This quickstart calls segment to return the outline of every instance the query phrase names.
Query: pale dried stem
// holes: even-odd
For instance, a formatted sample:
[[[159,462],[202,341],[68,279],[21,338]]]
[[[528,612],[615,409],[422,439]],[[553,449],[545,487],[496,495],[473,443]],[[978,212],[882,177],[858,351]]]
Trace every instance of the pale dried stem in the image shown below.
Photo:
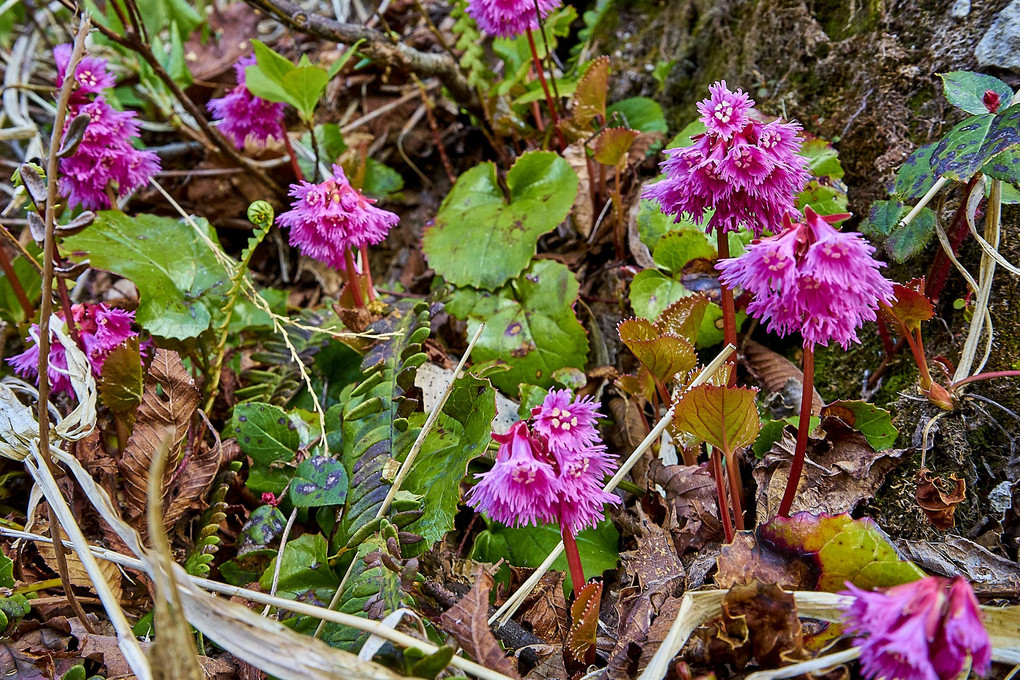
[[[449,382],[433,409],[428,416],[423,426],[393,481],[388,492],[376,514],[376,518],[383,517],[388,510],[396,494],[409,473],[413,463],[452,392],[454,385],[481,335],[485,327],[483,322],[476,331],[468,345],[451,377]],[[357,559],[352,560],[331,599],[328,608],[332,610],[338,605],[344,588],[352,573]],[[312,637],[320,637],[324,631],[325,621],[321,621]]]

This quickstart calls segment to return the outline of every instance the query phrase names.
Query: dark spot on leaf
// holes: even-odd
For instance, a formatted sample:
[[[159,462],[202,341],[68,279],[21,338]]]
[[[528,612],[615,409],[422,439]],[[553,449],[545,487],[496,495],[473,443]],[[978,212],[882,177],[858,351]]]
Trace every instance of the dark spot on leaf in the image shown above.
[[[246,415],[240,415],[238,418],[239,422],[245,422],[248,420]],[[1020,160],[1020,159],[1016,159],[1019,160]]]
[[[514,322],[508,326],[505,332],[505,336],[512,336],[517,335],[522,331],[522,326],[520,322]]]
[[[284,425],[287,421],[285,417],[280,417],[278,420],[278,424]]]

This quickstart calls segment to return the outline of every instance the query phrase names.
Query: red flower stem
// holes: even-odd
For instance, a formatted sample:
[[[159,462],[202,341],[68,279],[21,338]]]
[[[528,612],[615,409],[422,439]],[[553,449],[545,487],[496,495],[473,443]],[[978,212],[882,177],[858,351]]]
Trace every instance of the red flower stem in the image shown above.
[[[0,267],[8,281],[24,312],[26,321],[33,318],[35,311],[27,296],[25,291],[15,272],[11,261],[5,249],[0,245]]]
[[[928,369],[927,362],[924,352],[921,346],[920,329],[918,329],[918,335],[916,339],[912,332],[903,324],[901,324],[901,331],[910,348],[921,375],[920,380],[920,385],[923,390],[929,390],[933,382]]]
[[[896,348],[889,333],[888,327],[883,316],[879,314],[876,320],[878,332],[882,343],[886,357],[895,354]]]
[[[544,73],[544,69],[538,54],[532,30],[529,27],[526,32],[527,37],[538,79],[545,95],[551,118],[552,125],[555,129],[561,150],[565,150],[567,145],[558,124],[559,120],[555,102],[551,94],[546,81]]]
[[[580,589],[587,583],[585,578],[577,544],[574,536],[570,529],[561,523],[561,534],[563,542],[575,598]]]
[[[803,373],[801,407],[796,448],[786,488],[778,512],[779,517],[788,517],[795,496],[798,488],[803,467],[810,428],[812,405],[812,397],[814,390],[814,358],[813,345],[804,349],[803,362]]]
[[[724,343],[736,346],[737,342],[736,331],[735,306],[732,290],[720,282],[721,292],[721,305],[723,314],[724,336]],[[720,229],[716,229],[718,259],[726,259],[730,257],[727,234]],[[730,371],[728,385],[733,386],[736,381],[736,353],[731,353],[727,361],[730,365]]]
[[[954,390],[966,384],[983,380],[1012,377],[1020,377],[1020,370],[1008,370],[1004,371],[987,372],[968,377],[952,384],[952,389]]]
[[[728,451],[724,451],[729,482],[730,492],[730,498],[733,510],[735,529],[740,532],[745,529],[742,505],[743,487],[740,474],[739,465],[735,454]]]
[[[366,278],[367,295],[369,301],[374,301],[376,298],[370,267],[367,248],[367,245],[361,245],[360,250],[362,265]]]
[[[351,248],[345,249],[344,258],[348,284],[351,290],[352,295],[356,307],[364,308],[365,304],[358,280],[358,274],[356,270]]]
[[[299,165],[296,153],[291,141],[287,130],[285,126],[281,125],[281,130],[285,147],[290,158],[290,163],[295,176],[298,181],[305,180],[305,177]]]
[[[715,479],[719,514],[723,525],[725,541],[728,543],[732,542],[734,537],[734,531],[731,523],[724,482],[720,454],[718,450],[713,447],[710,459],[710,463],[712,471],[712,475]]]

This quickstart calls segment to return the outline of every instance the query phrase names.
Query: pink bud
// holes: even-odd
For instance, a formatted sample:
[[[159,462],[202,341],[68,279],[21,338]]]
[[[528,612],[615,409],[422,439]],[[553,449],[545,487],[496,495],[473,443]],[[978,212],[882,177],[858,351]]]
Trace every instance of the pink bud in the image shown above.
[[[1000,95],[991,89],[985,91],[982,101],[985,107],[992,113],[996,113],[1000,107],[1001,101]]]

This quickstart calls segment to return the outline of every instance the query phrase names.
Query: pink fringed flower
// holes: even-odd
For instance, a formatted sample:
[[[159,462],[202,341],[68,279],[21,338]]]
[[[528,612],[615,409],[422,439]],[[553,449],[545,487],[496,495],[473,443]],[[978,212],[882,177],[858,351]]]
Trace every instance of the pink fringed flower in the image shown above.
[[[717,229],[728,232],[744,227],[751,229],[756,236],[761,236],[763,230],[778,231],[785,216],[797,214],[795,199],[808,180],[807,160],[798,154],[801,144],[798,134],[801,128],[797,123],[763,122],[752,119],[749,114],[754,103],[743,91],[729,91],[724,80],[710,87],[710,97],[697,105],[707,132],[693,138],[693,145],[665,151],[667,158],[660,164],[667,178],[648,187],[643,196],[658,201],[664,213],[674,215],[677,222],[685,215],[701,224],[708,210],[715,210],[705,227],[708,232]]]
[[[481,30],[490,36],[512,39],[524,33],[529,29],[536,29],[538,25],[534,0],[469,0],[467,12],[475,21]],[[538,5],[543,19],[553,10],[563,5],[561,0],[538,0]]]
[[[110,199],[107,188],[114,185],[119,195],[123,196],[145,184],[160,168],[159,158],[153,152],[135,149],[132,144],[140,135],[134,112],[114,110],[100,93],[115,83],[114,79],[106,70],[106,63],[103,59],[86,57],[77,66],[75,76],[78,86],[74,91],[68,107],[68,121],[83,113],[91,118],[76,152],[60,160],[59,190],[72,206],[79,205],[86,209],[110,208]],[[57,87],[61,86],[65,77],[71,54],[71,45],[61,45],[54,49],[58,70]]]
[[[894,300],[892,284],[880,274],[879,269],[886,265],[873,259],[874,248],[860,234],[837,231],[829,222],[844,219],[845,215],[822,217],[807,207],[803,222],[794,223],[786,216],[784,230],[777,235],[755,240],[740,257],[718,261],[716,267],[721,272],[720,281],[728,287],[745,289],[754,295],[747,310],[760,320],[769,322],[769,329],[782,336],[799,330],[802,334],[805,347],[836,341],[846,349],[853,342],[859,342],[856,331],[866,321],[875,321],[879,302],[889,304]]]
[[[560,499],[557,509],[557,519],[560,524],[567,527],[574,534],[586,528],[594,527],[605,517],[604,504],[620,504],[620,498],[602,490],[605,476],[616,469],[616,463],[607,456],[605,445],[584,445],[578,449],[561,451],[561,471],[559,479],[559,493]]]
[[[508,526],[523,526],[553,521],[553,504],[556,494],[558,483],[551,459],[543,449],[542,441],[532,436],[525,422],[520,421],[505,435],[493,435],[493,439],[501,444],[493,468],[486,473],[477,476],[481,481],[471,489],[468,495],[468,504],[497,521]]]
[[[342,168],[334,164],[333,169],[334,176],[319,184],[303,181],[290,187],[290,195],[295,198],[291,210],[280,215],[277,223],[290,228],[290,244],[299,248],[303,254],[339,269],[345,269],[344,256],[349,249],[380,243],[399,220],[397,214],[373,206],[375,202],[351,186]]]
[[[595,419],[603,415],[597,411],[598,405],[589,397],[572,400],[571,390],[561,390],[551,389],[541,405],[532,409],[535,430],[546,437],[552,450],[556,452],[563,450],[579,450],[598,441],[599,435],[595,427]]]
[[[602,490],[604,477],[617,467],[600,442],[595,423],[597,405],[589,398],[573,399],[570,390],[550,390],[542,405],[533,409],[534,434],[523,421],[516,423],[508,435],[492,435],[502,445],[492,470],[478,477],[483,480],[470,493],[469,504],[504,524],[519,526],[541,521],[558,523],[572,534],[597,524],[605,517],[604,508],[605,503],[619,503],[621,499]],[[520,480],[528,480],[522,488]],[[521,509],[526,503],[528,511]]]
[[[927,577],[917,581],[874,592],[862,590],[848,583],[849,590],[842,593],[856,598],[843,616],[847,631],[859,636],[855,643],[861,648],[861,664],[864,675],[869,678],[896,678],[900,680],[956,680],[969,663],[976,673],[984,675],[990,668],[991,644],[981,621],[978,604],[969,583],[961,577],[950,580],[934,577]]]
[[[253,95],[246,87],[245,68],[256,63],[255,57],[251,55],[238,61],[234,66],[238,85],[221,98],[211,99],[207,105],[208,109],[219,122],[219,130],[232,141],[238,149],[242,149],[248,137],[258,144],[263,145],[270,139],[281,139],[284,133],[283,124],[285,104],[270,102]]]
[[[72,306],[72,314],[94,376],[100,378],[106,357],[110,352],[138,334],[132,328],[135,312],[110,307],[102,303],[97,305],[77,304]],[[73,389],[70,379],[66,376],[67,365],[64,346],[51,337],[48,373],[54,393],[64,392],[73,395]],[[38,336],[39,328],[37,324],[32,324],[30,332],[31,343],[25,351],[8,359],[15,372],[26,378],[37,379],[39,358]]]

